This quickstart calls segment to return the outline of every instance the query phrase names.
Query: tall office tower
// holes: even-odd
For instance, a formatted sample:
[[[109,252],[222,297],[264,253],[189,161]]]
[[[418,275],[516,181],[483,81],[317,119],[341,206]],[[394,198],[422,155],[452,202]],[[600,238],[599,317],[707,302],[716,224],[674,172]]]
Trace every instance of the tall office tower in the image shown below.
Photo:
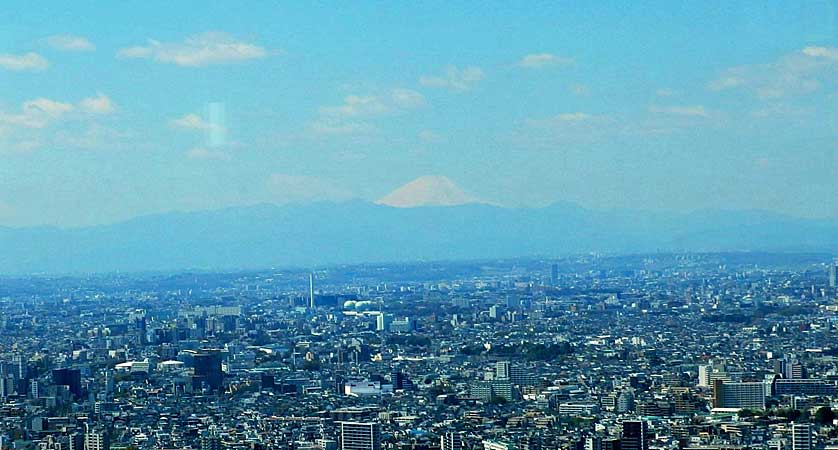
[[[391,382],[394,390],[411,390],[414,386],[412,380],[408,377],[402,372],[398,369],[394,368],[391,372]]]
[[[314,294],[313,277],[313,273],[310,273],[309,278],[310,283],[309,288],[309,308],[314,310],[315,306]]]
[[[555,263],[551,265],[551,275],[550,282],[551,286],[557,286],[558,284],[558,264],[555,264]]]
[[[79,432],[74,432],[68,436],[68,450],[84,450],[84,434]]]
[[[728,382],[721,380],[714,380],[713,389],[714,396],[713,403],[713,408],[742,408],[765,409],[766,395],[771,391],[764,382]]]
[[[834,288],[838,287],[838,264],[834,264],[829,267],[828,273],[829,277],[829,287]]]
[[[376,317],[376,331],[390,331],[390,328],[393,321],[393,317],[391,314],[387,314],[381,311]]]
[[[597,436],[587,436],[584,441],[584,450],[602,450],[602,439]]]
[[[787,365],[788,371],[788,376],[785,378],[792,379],[803,379],[807,378],[807,374],[805,368],[799,361],[795,361]]]
[[[88,428],[85,433],[84,438],[84,450],[110,450],[110,437],[108,431],[102,428]]]
[[[507,361],[497,361],[495,369],[495,378],[501,380],[508,380],[510,377],[510,363]]]
[[[620,443],[621,450],[649,450],[649,446],[650,436],[648,430],[648,425],[646,421],[642,420],[627,420],[622,423],[622,433]]]
[[[194,355],[194,382],[201,383],[205,383],[211,390],[216,391],[220,390],[223,385],[223,375],[221,365],[221,353],[217,350],[205,350]]]
[[[792,424],[792,450],[812,450],[813,448],[812,428],[811,424]]]
[[[4,377],[0,377],[0,400],[5,401],[6,397],[7,397],[13,394],[14,379],[10,376],[6,376]]]
[[[211,425],[208,429],[201,434],[200,440],[200,444],[201,450],[222,450],[223,446],[221,440],[221,438],[215,425]]]
[[[31,398],[34,399],[38,399],[40,394],[39,389],[39,384],[37,380],[31,380],[30,385],[30,390]]]
[[[341,450],[381,450],[381,428],[379,423],[375,422],[340,422],[340,446]]]
[[[71,393],[78,399],[81,395],[81,385],[80,370],[76,369],[60,368],[62,369],[54,369],[52,372],[53,383],[56,385],[66,385]]]
[[[700,365],[698,368],[698,381],[697,385],[701,387],[711,387],[710,379],[710,375],[712,372],[712,365]]]
[[[440,440],[440,450],[463,450],[463,445],[462,434],[459,432],[446,432],[441,435]]]
[[[19,354],[15,356],[15,364],[17,365],[18,373],[18,379],[27,379],[27,365],[22,355]]]

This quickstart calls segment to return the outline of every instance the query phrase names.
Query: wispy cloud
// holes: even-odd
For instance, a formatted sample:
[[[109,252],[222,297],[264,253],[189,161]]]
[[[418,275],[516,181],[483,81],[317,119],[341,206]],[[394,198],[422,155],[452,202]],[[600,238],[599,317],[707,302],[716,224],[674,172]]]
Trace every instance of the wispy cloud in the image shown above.
[[[32,52],[20,55],[8,54],[0,54],[0,68],[13,71],[43,71],[49,67],[49,62],[42,55]]]
[[[144,46],[136,46],[119,49],[117,56],[121,58],[136,58],[149,59],[160,63],[173,64],[184,67],[202,67],[212,65],[227,64],[262,58],[268,56],[268,50],[258,45],[238,40],[226,33],[218,32],[209,32],[188,37],[184,41],[167,43],[151,40]]]
[[[213,125],[205,120],[200,116],[194,113],[190,113],[180,117],[169,121],[170,126],[181,129],[206,131],[212,129]]]
[[[710,115],[703,105],[676,106],[669,106],[653,105],[649,107],[649,112],[655,114],[661,114],[677,116],[696,117],[706,118]]]
[[[524,68],[531,69],[539,69],[552,66],[565,66],[574,64],[575,60],[572,58],[559,56],[549,53],[536,53],[526,55],[519,60],[517,65]]]
[[[825,77],[832,77],[838,69],[838,48],[822,47],[807,47],[796,52],[785,55],[772,62],[761,64],[745,65],[729,68],[707,83],[707,88],[712,91],[726,91],[736,89],[743,89],[754,94],[759,99],[775,99],[783,97],[809,94],[820,89]]]
[[[348,135],[371,134],[377,132],[378,128],[367,122],[349,121],[332,118],[322,118],[322,117],[308,124],[307,128],[312,134],[325,136],[334,135]]]
[[[94,124],[93,117],[112,113],[115,108],[112,101],[105,95],[100,93],[95,97],[84,98],[75,104],[40,97],[23,102],[18,111],[0,111],[0,138],[3,138],[2,143],[18,150],[33,150],[43,145],[46,140],[74,146],[75,139],[82,138],[66,131],[55,134],[47,130],[57,124],[71,121],[83,124]],[[85,142],[90,142],[93,137],[99,137],[103,135],[100,129],[94,129],[96,136],[86,132]]]
[[[426,100],[421,93],[408,89],[398,88],[381,95],[347,95],[341,104],[321,107],[319,111],[321,115],[328,116],[357,117],[367,117],[417,108],[426,105]]]
[[[94,114],[108,114],[115,111],[115,105],[109,97],[100,93],[95,97],[85,98],[79,102],[79,108],[86,112]]]
[[[428,87],[449,89],[455,91],[464,91],[468,90],[485,78],[485,75],[482,69],[476,66],[468,66],[461,69],[454,66],[447,66],[441,75],[425,75],[420,78],[420,85]]]
[[[662,87],[664,88],[660,88],[655,91],[655,95],[659,97],[671,97],[677,94],[677,92],[675,89],[667,87]]]
[[[231,155],[228,153],[219,149],[202,147],[196,147],[186,151],[187,158],[193,160],[216,161],[228,161],[232,159]]]
[[[591,92],[590,88],[586,85],[582,84],[573,84],[569,89],[572,94],[578,97],[585,97],[589,96]]]
[[[360,95],[349,95],[343,98],[343,102],[337,105],[328,105],[319,108],[317,118],[309,124],[308,130],[315,135],[340,135],[369,134],[379,131],[377,127],[368,122],[376,117],[400,113],[423,107],[427,104],[425,97],[419,92],[403,88],[396,88],[380,94]]]
[[[72,35],[53,35],[44,39],[45,43],[54,49],[63,51],[80,52],[95,51],[95,45],[85,37]]]
[[[807,56],[817,58],[823,58],[831,60],[838,60],[838,48],[810,46],[803,49],[802,52]]]

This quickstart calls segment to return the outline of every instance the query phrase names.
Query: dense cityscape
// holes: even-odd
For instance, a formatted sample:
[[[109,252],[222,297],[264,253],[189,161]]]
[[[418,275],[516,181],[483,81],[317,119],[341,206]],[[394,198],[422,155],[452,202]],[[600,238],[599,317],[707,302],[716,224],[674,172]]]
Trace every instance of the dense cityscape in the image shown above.
[[[406,450],[638,450],[661,449],[728,450],[838,450],[838,272],[830,254],[709,254],[589,255],[570,258],[366,265],[228,273],[191,272],[78,277],[36,276],[0,280],[0,449],[53,450],[160,449]]]

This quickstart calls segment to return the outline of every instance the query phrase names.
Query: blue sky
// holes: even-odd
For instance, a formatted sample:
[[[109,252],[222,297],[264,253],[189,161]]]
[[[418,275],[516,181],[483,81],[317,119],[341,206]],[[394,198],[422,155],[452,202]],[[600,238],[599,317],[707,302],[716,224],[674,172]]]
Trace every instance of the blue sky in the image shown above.
[[[0,16],[0,225],[52,224],[66,226],[106,223],[160,211],[205,209],[265,202],[282,203],[317,200],[376,199],[419,175],[445,175],[476,197],[507,206],[534,206],[565,200],[593,208],[633,208],[668,211],[756,208],[809,217],[838,217],[838,90],[838,6],[834,1],[788,2],[458,2],[248,2],[246,7],[230,2],[104,2],[7,2]]]

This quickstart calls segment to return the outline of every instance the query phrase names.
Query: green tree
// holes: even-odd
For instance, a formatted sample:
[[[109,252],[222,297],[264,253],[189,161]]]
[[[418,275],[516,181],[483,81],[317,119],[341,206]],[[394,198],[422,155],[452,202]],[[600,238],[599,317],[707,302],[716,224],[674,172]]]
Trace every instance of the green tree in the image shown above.
[[[826,425],[830,425],[834,420],[836,416],[835,411],[828,407],[825,406],[818,409],[815,414],[814,421],[819,424]]]

